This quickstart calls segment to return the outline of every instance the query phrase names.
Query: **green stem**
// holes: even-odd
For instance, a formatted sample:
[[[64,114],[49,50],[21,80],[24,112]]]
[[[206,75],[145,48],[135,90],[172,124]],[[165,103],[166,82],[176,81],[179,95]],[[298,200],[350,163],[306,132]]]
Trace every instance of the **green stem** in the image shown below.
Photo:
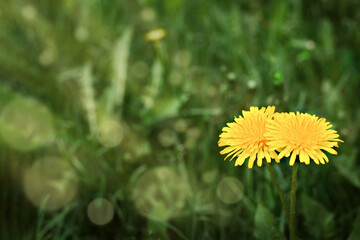
[[[154,47],[156,54],[160,61],[162,65],[165,65],[165,58],[163,50],[161,48],[161,43],[160,41],[156,41],[155,43],[154,41]]]
[[[292,180],[290,198],[290,219],[289,226],[290,236],[290,240],[295,240],[295,220],[296,208],[295,210],[296,202],[296,190],[297,172],[298,165],[296,162],[293,167],[292,176]]]
[[[288,205],[287,204],[285,200],[285,195],[283,191],[280,186],[277,176],[274,171],[270,164],[267,163],[266,165],[269,172],[272,180],[275,186],[277,192],[280,198],[284,212],[285,212],[286,219],[288,223],[290,222],[289,213]]]

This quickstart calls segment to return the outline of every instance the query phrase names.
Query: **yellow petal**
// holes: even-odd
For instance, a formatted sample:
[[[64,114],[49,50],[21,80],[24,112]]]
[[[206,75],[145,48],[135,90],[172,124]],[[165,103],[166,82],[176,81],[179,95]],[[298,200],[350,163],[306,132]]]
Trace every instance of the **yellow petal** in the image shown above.
[[[239,155],[242,151],[240,148],[239,150],[238,150],[233,153],[232,152],[233,155],[229,161],[232,161],[234,158],[235,157]],[[230,155],[231,155],[230,153],[225,159]]]
[[[319,165],[319,161],[318,158],[314,155],[315,154],[311,152],[313,151],[309,151],[308,153],[310,157],[311,158],[312,158],[314,162],[318,165]]]
[[[251,155],[247,152],[244,152],[240,154],[236,160],[235,165],[236,166],[240,165],[240,166],[244,163],[246,158],[250,156]]]
[[[222,155],[232,152],[238,148],[230,147],[228,147],[226,148],[221,151],[220,152],[221,156]]]
[[[258,158],[260,158],[262,160],[264,157],[264,153],[263,149],[260,149],[258,153]]]
[[[307,165],[311,164],[310,163],[310,159],[308,154],[304,152],[304,150],[303,150],[301,151],[300,152],[300,162],[303,162]]]
[[[271,158],[268,152],[269,151],[264,151],[264,155],[266,159],[267,162],[270,163],[271,163]]]
[[[297,154],[299,153],[299,150],[297,149],[295,149],[292,154],[290,160],[289,165],[293,166],[295,162]]]
[[[319,160],[321,164],[325,164],[325,162],[323,158],[321,153],[323,152],[321,150],[317,150],[315,155]]]
[[[283,157],[291,152],[292,148],[291,146],[288,146],[280,152],[278,156],[279,159],[283,158]]]
[[[248,164],[248,168],[252,168],[254,164],[256,156],[256,152],[253,152],[250,157],[249,160]]]
[[[325,159],[326,162],[329,162],[329,160],[325,153],[324,153],[321,151],[319,151],[319,153],[323,159]]]
[[[337,153],[334,149],[326,147],[324,147],[320,148],[332,154],[337,155]]]
[[[257,155],[257,164],[260,168],[262,165],[262,159],[264,158],[264,154],[262,150],[260,150]]]
[[[269,152],[271,157],[274,158],[277,163],[281,162],[280,161],[280,158],[279,160],[277,153],[276,155],[275,151],[271,151]]]

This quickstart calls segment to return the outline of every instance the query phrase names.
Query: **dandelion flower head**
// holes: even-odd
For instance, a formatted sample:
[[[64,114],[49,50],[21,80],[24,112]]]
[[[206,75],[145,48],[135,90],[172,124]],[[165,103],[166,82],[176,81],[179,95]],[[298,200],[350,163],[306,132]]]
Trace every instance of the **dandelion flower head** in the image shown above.
[[[157,42],[161,40],[165,37],[167,33],[165,29],[161,28],[156,28],[147,32],[144,37],[146,41],[153,42]]]
[[[268,122],[265,136],[269,140],[268,144],[271,150],[277,150],[279,153],[278,158],[287,157],[291,155],[289,163],[292,167],[294,165],[297,155],[299,155],[299,159],[301,163],[310,164],[310,158],[317,164],[324,164],[329,161],[327,155],[322,151],[324,150],[332,154],[338,154],[332,147],[338,147],[338,142],[343,142],[342,140],[338,139],[339,135],[336,130],[331,129],[332,125],[324,118],[320,118],[314,115],[311,115],[307,113],[278,113],[274,114],[274,119]]]
[[[278,163],[278,159],[275,151],[270,149],[268,145],[268,140],[264,135],[268,120],[272,118],[275,110],[275,106],[270,106],[268,107],[263,107],[260,109],[257,107],[250,107],[250,111],[242,111],[242,116],[235,117],[235,122],[227,123],[227,127],[223,127],[218,143],[219,147],[228,146],[219,153],[222,154],[227,154],[225,160],[232,155],[230,161],[236,157],[235,166],[243,164],[247,158],[249,158],[248,165],[249,169],[253,167],[255,160],[257,160],[257,164],[260,168],[262,165],[262,161],[264,157],[269,164],[273,157]]]

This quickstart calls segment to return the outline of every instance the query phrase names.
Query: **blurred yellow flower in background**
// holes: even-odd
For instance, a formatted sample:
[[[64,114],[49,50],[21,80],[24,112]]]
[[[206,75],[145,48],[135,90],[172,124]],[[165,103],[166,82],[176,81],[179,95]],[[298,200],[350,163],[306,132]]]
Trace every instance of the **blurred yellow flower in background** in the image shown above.
[[[235,157],[237,157],[235,164],[235,166],[243,164],[249,156],[248,166],[249,168],[253,167],[255,160],[257,160],[257,164],[260,168],[262,165],[262,160],[264,157],[269,164],[273,157],[278,163],[278,159],[275,150],[271,150],[268,145],[268,139],[264,135],[267,123],[272,117],[275,110],[275,106],[270,106],[268,107],[263,107],[260,109],[257,107],[250,107],[250,111],[242,111],[243,116],[235,117],[235,122],[227,123],[227,127],[223,127],[218,143],[219,147],[228,146],[219,153],[222,154],[228,154],[225,159],[226,160],[229,156],[233,155],[230,161]]]
[[[152,42],[156,42],[161,40],[165,37],[167,33],[165,29],[161,28],[156,28],[147,32],[144,37],[146,41]]]
[[[320,118],[314,115],[311,115],[307,113],[280,113],[274,114],[274,119],[268,122],[265,136],[269,140],[268,144],[271,150],[277,150],[279,153],[278,158],[289,157],[291,153],[289,164],[293,167],[298,154],[301,163],[310,164],[310,157],[317,164],[324,164],[329,161],[328,158],[322,150],[324,150],[332,154],[338,154],[332,147],[338,147],[338,142],[343,142],[342,140],[338,139],[339,135],[336,130],[331,129],[332,125],[324,118]]]

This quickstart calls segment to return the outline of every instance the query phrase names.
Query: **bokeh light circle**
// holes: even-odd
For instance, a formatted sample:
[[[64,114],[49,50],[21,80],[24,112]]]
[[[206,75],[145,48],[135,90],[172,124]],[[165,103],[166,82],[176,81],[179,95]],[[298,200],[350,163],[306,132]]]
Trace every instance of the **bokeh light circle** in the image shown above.
[[[0,116],[0,133],[3,139],[8,145],[17,150],[24,151],[28,151],[36,149],[50,143],[54,139],[55,135],[51,113],[49,111],[44,105],[31,98],[17,98],[4,107]]]
[[[182,50],[175,53],[173,61],[175,65],[177,65],[179,67],[184,67],[182,68],[188,67],[191,63],[191,61],[192,57],[190,52],[186,50]]]
[[[175,144],[177,140],[177,136],[176,132],[170,129],[163,129],[158,135],[158,139],[160,143],[163,147],[169,147]]]
[[[181,133],[185,132],[188,128],[188,124],[184,119],[180,119],[176,121],[174,125],[174,129],[178,132]]]
[[[80,42],[83,42],[87,40],[89,36],[89,32],[88,31],[85,27],[80,26],[76,28],[74,35],[75,35],[75,39]]]
[[[34,20],[37,16],[37,11],[35,7],[29,4],[23,7],[22,6],[21,13],[22,16],[25,20],[30,21]]]
[[[88,218],[89,218],[91,222],[97,225],[104,225],[108,223],[113,219],[114,215],[114,207],[112,203],[108,200],[103,198],[97,198],[90,202],[88,206],[87,211]]]
[[[156,18],[156,13],[154,9],[149,7],[147,7],[143,9],[140,14],[141,19],[145,22],[150,22],[155,20]]]
[[[123,138],[124,133],[123,126],[118,121],[110,119],[102,119],[99,125],[98,130],[98,137],[99,141],[103,146],[110,147],[114,147],[120,144]]]
[[[232,177],[227,177],[222,179],[218,185],[217,190],[217,195],[220,199],[222,201],[227,204],[231,204],[235,203],[239,201],[243,198],[244,194],[243,192],[244,188],[243,184],[236,178]]]
[[[152,219],[164,221],[178,216],[185,205],[189,189],[183,178],[175,171],[167,167],[157,167],[147,171],[140,177],[133,188],[133,198],[136,208],[142,215]]]
[[[48,156],[33,163],[31,167],[25,171],[24,179],[24,190],[28,199],[36,206],[46,210],[57,210],[69,204],[77,195],[77,180],[74,171],[68,162],[61,158],[52,156]]]
[[[133,64],[130,69],[131,74],[135,76],[137,78],[141,79],[145,78],[148,75],[149,71],[149,67],[147,63],[143,61],[138,61]]]

